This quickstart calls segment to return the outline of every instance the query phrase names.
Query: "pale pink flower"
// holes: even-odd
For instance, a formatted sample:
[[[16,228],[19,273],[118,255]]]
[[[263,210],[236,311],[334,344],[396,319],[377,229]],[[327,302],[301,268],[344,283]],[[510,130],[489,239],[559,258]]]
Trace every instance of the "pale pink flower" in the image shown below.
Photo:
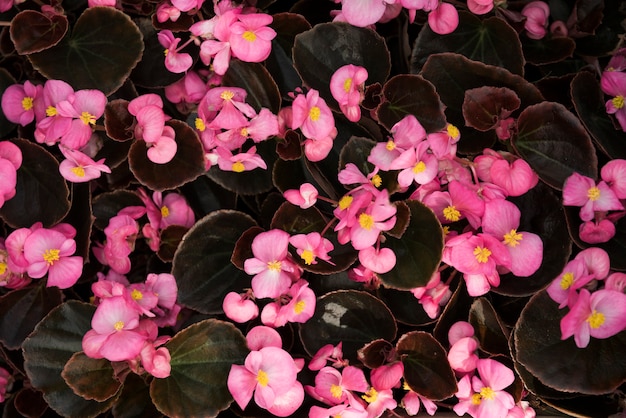
[[[428,16],[428,23],[430,27],[436,34],[443,35],[449,34],[455,31],[458,26],[459,20],[459,16],[456,7],[451,4],[445,2],[441,2],[438,7],[430,12]]]
[[[331,344],[326,344],[315,353],[309,363],[308,368],[314,371],[318,371],[325,367],[328,361],[331,361],[333,367],[338,368],[344,367],[348,365],[348,361],[343,359],[342,342],[340,341],[335,347]]]
[[[314,293],[308,286],[308,282],[301,279],[292,285],[286,294],[281,297],[290,301],[282,306],[280,302],[272,302],[266,305],[261,314],[261,319],[264,325],[275,327],[279,327],[283,326],[288,322],[304,323],[312,317],[315,310],[316,302],[316,297]]]
[[[436,271],[425,286],[414,288],[409,291],[417,298],[429,318],[434,319],[439,315],[441,309],[449,300],[452,294],[449,285],[441,281],[441,275],[439,271]]]
[[[168,101],[177,104],[178,108],[187,112],[191,110],[186,107],[187,103],[191,105],[199,103],[206,93],[207,89],[206,83],[202,79],[196,71],[190,70],[178,81],[164,88],[165,95]]]
[[[97,120],[103,115],[105,106],[107,102],[106,96],[100,90],[80,90],[68,96],[66,100],[61,101],[56,104],[57,115],[61,117],[71,118],[71,124],[69,130],[61,136],[61,144],[71,149],[79,149],[85,146],[90,138]]]
[[[350,240],[353,246],[357,250],[362,250],[375,244],[378,239],[380,232],[392,229],[396,222],[396,206],[390,203],[387,190],[383,189],[365,209],[365,210],[359,213],[357,222],[354,223],[350,229]]]
[[[338,103],[341,111],[351,122],[356,122],[360,119],[361,115],[360,105],[364,98],[364,84],[368,76],[367,70],[363,67],[347,64],[337,69],[331,77],[330,84],[330,90],[333,97]]]
[[[165,66],[170,72],[177,73],[184,73],[193,65],[193,58],[187,53],[180,53],[178,48],[181,40],[180,38],[176,38],[170,30],[162,30],[157,35],[159,43],[165,48]]]
[[[469,185],[454,180],[449,183],[447,192],[438,191],[434,191],[424,197],[423,203],[432,209],[439,220],[444,224],[458,221],[466,217],[471,226],[476,229],[480,227],[482,222],[481,219],[484,213],[484,201],[478,195],[476,191]]]
[[[468,336],[459,339],[452,345],[448,353],[447,358],[452,369],[460,373],[469,373],[476,369],[477,363],[479,359],[476,353],[479,345],[476,339],[472,336]]]
[[[401,155],[407,148],[400,148],[394,140],[390,138],[385,142],[377,142],[370,152],[367,159],[371,163],[375,165],[379,169],[383,171],[387,171],[391,170],[391,165],[394,160]]]
[[[613,210],[624,210],[623,206],[615,194],[604,181],[600,181],[598,184],[592,179],[575,172],[566,179],[563,188],[563,205],[568,206],[580,206],[580,218],[584,221],[589,221],[593,219],[596,212],[605,212]]]
[[[96,162],[88,156],[81,152],[80,151],[60,146],[60,150],[66,159],[61,162],[59,166],[59,170],[62,176],[68,181],[76,183],[86,182],[100,177],[102,173],[110,173],[111,169],[104,164],[105,159],[101,159]]]
[[[20,149],[14,144],[8,141],[2,141],[0,144],[0,207],[2,207],[6,201],[14,197],[16,193],[17,179],[17,170],[21,167],[22,161],[22,154]]]
[[[286,200],[293,204],[298,206],[303,209],[307,209],[313,206],[317,201],[317,197],[319,193],[316,188],[312,184],[308,183],[303,183],[298,190],[296,189],[292,189],[286,190],[283,194]]]
[[[370,374],[370,380],[373,387],[377,388],[377,390],[383,390],[396,388],[400,388],[400,382],[403,376],[404,370],[404,364],[400,361],[394,361],[394,362],[382,365],[373,369]]]
[[[584,263],[581,259],[575,259],[568,262],[560,275],[556,277],[546,289],[549,296],[556,302],[560,304],[559,309],[568,306],[572,306],[576,300],[577,296],[577,290],[581,288],[593,279],[594,275],[589,273]]]
[[[258,307],[253,300],[249,299],[251,295],[247,293],[240,294],[236,292],[229,292],[225,297],[221,307],[228,318],[238,323],[245,323],[255,318],[259,315],[259,311]]]
[[[66,82],[59,80],[48,80],[44,85],[42,93],[43,105],[44,112],[41,120],[37,121],[34,137],[38,143],[44,143],[47,145],[53,145],[65,135],[71,127],[72,123],[72,118],[59,115],[56,107],[58,103],[68,99],[74,92],[73,88]]]
[[[2,112],[9,121],[15,123],[25,126],[32,122],[37,117],[41,117],[43,112],[41,95],[43,91],[43,86],[33,84],[29,81],[25,81],[24,85],[16,84],[7,87],[2,96],[1,103]]]
[[[490,182],[505,190],[508,196],[520,196],[534,187],[538,182],[538,177],[525,160],[520,159],[509,153],[497,152],[490,149],[485,149],[482,155],[476,157],[474,160],[476,171],[480,179],[486,182]]]
[[[377,248],[370,246],[360,250],[358,255],[359,261],[364,267],[375,273],[382,274],[389,272],[396,266],[396,256],[392,249],[386,248]]]
[[[269,27],[273,20],[273,16],[262,13],[251,13],[249,14],[239,14],[236,21],[230,25],[231,34],[228,40],[230,44],[232,55],[241,60],[247,62],[262,62],[268,57],[271,51],[271,41],[275,38],[277,34],[273,29]]]
[[[608,338],[626,329],[626,294],[613,290],[599,289],[592,294],[586,289],[581,289],[577,300],[570,310],[561,320],[561,339],[565,340],[573,335],[577,347],[584,348],[588,345],[591,337],[602,339]]]
[[[405,385],[405,389],[408,389],[408,391],[401,401],[401,405],[405,410],[409,416],[413,416],[417,415],[419,411],[422,403],[427,414],[433,416],[437,410],[437,406],[434,402],[427,398],[422,396],[411,390]]]
[[[592,244],[602,243],[607,242],[615,236],[616,232],[616,228],[614,223],[607,219],[603,219],[599,221],[589,221],[582,223],[579,227],[579,236],[581,240],[587,243]]]
[[[157,22],[163,23],[169,20],[175,23],[179,18],[182,12],[177,8],[173,6],[166,0],[158,5],[156,11]]]
[[[396,0],[342,0],[342,6],[341,13],[346,22],[359,27],[364,27],[375,24],[377,22],[382,18],[386,10],[389,5],[395,3]]]
[[[437,8],[439,4],[439,0],[398,0],[400,4],[403,8],[408,9],[409,18],[409,22],[412,23],[414,22],[417,10],[422,10],[426,12],[429,12]]]
[[[429,147],[433,154],[439,159],[451,159],[455,158],[457,149],[457,144],[460,139],[460,132],[457,127],[451,124],[447,124],[446,129],[442,131],[431,133],[427,135],[427,140],[429,144]]]
[[[183,196],[175,192],[169,193],[164,197],[161,191],[153,192],[151,199],[143,189],[138,189],[139,196],[146,207],[146,211],[150,224],[156,229],[163,229],[171,225],[178,225],[190,228],[195,222],[195,217],[194,213]]]
[[[282,339],[279,333],[273,328],[259,325],[252,328],[246,335],[246,340],[248,348],[252,351],[257,351],[264,347],[270,347],[268,346],[282,348]]]
[[[410,114],[404,117],[392,127],[390,131],[397,146],[404,150],[412,146],[416,146],[428,137],[425,129],[414,115]]]
[[[332,264],[334,264],[330,261],[331,257],[327,254],[334,248],[332,243],[328,239],[324,238],[317,232],[313,232],[308,234],[300,234],[289,237],[289,243],[296,248],[296,252],[307,265],[316,264],[318,258]]]
[[[429,142],[422,142],[415,147],[412,147],[406,150],[391,163],[390,170],[401,170],[398,174],[397,180],[399,185],[403,187],[407,187],[415,183],[422,185],[430,182],[436,178],[439,169],[437,158],[432,154],[428,152],[429,146]]]
[[[209,89],[201,101],[198,108],[199,116],[204,120],[209,122],[207,127],[215,129],[241,129],[249,124],[248,119],[256,116],[256,112],[249,104],[245,103],[247,93],[244,89],[236,87],[217,87]]]
[[[379,417],[387,410],[392,410],[397,407],[397,403],[393,396],[393,393],[391,389],[378,390],[374,387],[370,387],[366,393],[360,397],[368,403],[366,409],[369,417]]]
[[[171,356],[169,350],[165,347],[159,347],[159,345],[164,344],[170,337],[166,337],[164,338],[160,338],[153,342],[146,341],[144,346],[139,355],[142,367],[151,375],[157,378],[166,378],[170,376],[171,370]]]
[[[538,40],[543,38],[547,34],[548,21],[550,10],[548,4],[542,1],[534,1],[525,5],[521,12],[521,13],[526,19],[524,23],[524,27],[527,32],[527,36],[532,39]]]
[[[317,90],[311,89],[305,94],[298,94],[295,98],[292,104],[292,124],[291,129],[300,129],[305,137],[311,139],[323,140],[330,137],[335,127],[335,121],[332,112],[324,100],[319,95]]]

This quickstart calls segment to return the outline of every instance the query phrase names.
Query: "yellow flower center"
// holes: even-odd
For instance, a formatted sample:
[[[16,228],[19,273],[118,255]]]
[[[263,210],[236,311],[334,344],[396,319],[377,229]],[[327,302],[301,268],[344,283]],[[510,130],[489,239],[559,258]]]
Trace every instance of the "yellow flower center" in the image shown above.
[[[461,216],[461,214],[454,206],[450,205],[443,209],[443,215],[446,220],[453,222],[455,222],[459,220]]]
[[[422,173],[426,168],[425,162],[421,161],[414,165],[414,166],[412,170],[415,174]]]
[[[459,136],[460,134],[460,133],[459,129],[455,126],[449,123],[446,129],[448,134],[451,138],[455,138]]]
[[[342,387],[339,385],[332,384],[330,388],[330,392],[333,397],[337,399],[340,399],[342,395],[343,391]]]
[[[294,310],[295,314],[299,314],[303,312],[306,305],[306,304],[303,300],[299,300],[294,306]]]
[[[7,270],[7,264],[4,262],[0,262],[0,276],[5,274]]]
[[[275,260],[274,261],[268,262],[267,265],[268,269],[272,271],[281,271],[281,261]]]
[[[481,395],[478,393],[476,393],[471,396],[471,403],[474,405],[478,405],[480,404],[482,399],[481,400]]]
[[[251,31],[246,31],[242,33],[242,38],[249,42],[253,42],[255,41],[257,37],[255,33]]]
[[[88,112],[85,111],[81,113],[80,120],[86,125],[90,125],[88,124],[95,125],[96,121],[96,117]]]
[[[204,122],[201,118],[196,118],[195,121],[195,128],[201,132],[205,132],[204,131],[206,128],[206,126]]]
[[[372,216],[365,213],[361,213],[359,217],[359,224],[363,229],[370,230],[374,225],[374,220]]]
[[[53,106],[51,105],[46,108],[46,114],[48,117],[52,117],[57,115],[57,109]]]
[[[245,171],[245,167],[243,163],[239,161],[232,163],[232,171],[240,173],[241,172]]]
[[[490,250],[487,248],[478,246],[474,249],[473,253],[476,259],[479,263],[486,263],[489,259],[490,255],[492,254]]]
[[[450,231],[450,227],[448,226],[443,226],[442,228],[444,236],[448,235]]]
[[[486,399],[491,400],[495,399],[495,392],[489,387],[483,387],[480,391],[480,395],[482,399]]]
[[[131,293],[131,298],[134,300],[142,300],[143,298],[143,293],[137,289],[134,289]]]
[[[563,275],[560,282],[560,286],[563,290],[567,290],[573,284],[574,280],[574,274],[570,272],[567,272],[563,274]]]
[[[366,402],[370,404],[376,401],[378,396],[378,393],[372,386],[362,397]]]
[[[321,111],[319,107],[315,106],[314,106],[310,109],[309,114],[309,118],[314,122],[315,122],[319,119],[321,115]]]
[[[83,167],[81,166],[77,166],[70,169],[70,171],[74,174],[79,177],[84,177],[85,175],[85,171]]]
[[[256,379],[259,384],[264,387],[268,385],[269,381],[269,377],[268,377],[267,373],[262,370],[259,370],[257,374]]]
[[[165,218],[169,216],[170,212],[168,207],[164,205],[160,208],[160,212],[162,217]]]
[[[165,49],[164,52],[164,56],[167,56],[169,52],[169,49]]]
[[[347,93],[350,91],[352,83],[352,78],[348,78],[344,81],[343,88],[346,93]]]
[[[307,249],[303,251],[300,256],[305,263],[306,264],[310,266],[315,258],[315,257],[312,251],[311,251]]]
[[[600,191],[597,187],[594,186],[589,189],[587,193],[589,200],[594,201],[598,200],[600,197],[601,192]]]
[[[56,260],[57,262],[60,258],[59,256],[60,250],[58,249],[47,249],[43,254],[43,258],[49,265],[53,265]]]
[[[114,329],[117,331],[119,331],[123,329],[125,324],[124,323],[123,321],[117,321],[114,325]]]
[[[603,325],[605,321],[605,315],[599,312],[593,309],[592,313],[586,320],[589,324],[589,325],[592,329],[596,329]]]
[[[382,182],[382,178],[377,174],[376,174],[371,178],[370,182],[377,188],[381,186]]]
[[[505,244],[511,247],[516,247],[523,238],[523,236],[521,233],[517,233],[516,229],[512,229],[510,232],[504,235],[504,240]]]
[[[391,151],[395,149],[396,147],[395,142],[392,140],[388,140],[385,146],[385,148],[389,151]]]
[[[21,102],[23,109],[27,111],[33,108],[33,98],[31,97],[24,97]]]
[[[245,128],[241,128],[240,133],[241,136],[243,137],[247,137],[249,134],[248,129],[244,127]]]
[[[353,197],[349,195],[346,195],[341,198],[339,202],[339,208],[342,210],[349,208],[353,200]]]
[[[611,100],[613,105],[616,109],[620,109],[624,107],[625,103],[625,99],[624,96],[620,95],[618,95]]]
[[[220,94],[220,98],[224,100],[231,100],[234,96],[234,92],[230,91],[231,90],[225,90]]]

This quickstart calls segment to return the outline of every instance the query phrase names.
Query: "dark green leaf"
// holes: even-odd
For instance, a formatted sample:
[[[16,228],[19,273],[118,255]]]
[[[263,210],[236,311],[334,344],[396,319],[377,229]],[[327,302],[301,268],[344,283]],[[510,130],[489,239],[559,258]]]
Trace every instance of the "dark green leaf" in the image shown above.
[[[518,117],[518,132],[512,139],[512,144],[518,152],[529,164],[542,180],[555,189],[561,189],[565,181],[573,172],[577,172],[588,177],[596,178],[598,162],[593,145],[589,136],[578,118],[571,113],[561,104],[549,102],[545,102],[526,108]]]
[[[114,370],[110,361],[106,359],[97,359],[91,358],[82,352],[77,352],[68,361],[63,370],[61,375],[76,394],[88,400],[95,400],[101,402],[105,401],[115,395],[119,390],[122,385],[122,383],[114,377]]]
[[[373,369],[381,366],[388,362],[389,354],[393,352],[394,347],[390,342],[381,339],[370,342],[358,350],[358,358],[367,368]]]
[[[416,297],[410,291],[393,289],[382,287],[378,289],[377,294],[380,298],[390,309],[398,322],[409,325],[420,326],[433,323],[435,320],[430,318],[426,313]]]
[[[227,71],[222,80],[222,85],[243,88],[247,91],[246,101],[258,112],[263,108],[267,108],[274,114],[278,113],[281,103],[280,93],[276,84],[270,74],[263,65],[256,63],[250,63],[237,60],[231,60]]]
[[[91,305],[75,301],[69,301],[52,310],[49,315],[40,322],[35,329],[25,341],[22,347],[24,358],[24,368],[32,386],[43,392],[44,398],[51,408],[61,415],[67,416],[94,417],[109,409],[117,398],[113,397],[102,403],[91,400],[87,400],[75,394],[62,377],[61,373],[67,362],[73,354],[82,350],[82,339],[85,333],[91,328],[90,322],[96,307]]]
[[[160,244],[157,255],[163,262],[171,262],[178,247],[184,235],[188,230],[188,228],[180,225],[170,225],[161,231],[160,240]]]
[[[113,416],[117,418],[152,418],[159,415],[150,397],[148,384],[139,376],[133,373],[129,373],[125,379],[121,394],[118,400],[112,408]]]
[[[390,272],[380,275],[382,282],[388,287],[407,290],[426,285],[439,266],[443,251],[443,233],[441,225],[432,211],[419,201],[411,200],[406,201],[411,213],[409,224],[406,230],[400,239],[388,236],[384,246],[393,250],[396,255],[396,265]]]
[[[481,19],[467,11],[460,11],[459,16],[459,24],[455,31],[447,35],[435,34],[429,26],[425,26],[420,33],[414,45],[411,60],[411,73],[418,73],[430,55],[443,52],[453,52],[461,54],[472,60],[508,69],[511,73],[523,75],[524,65],[524,58],[522,54],[522,46],[516,32],[505,20],[493,16],[485,19]]]
[[[14,396],[14,403],[15,409],[22,415],[20,416],[37,418],[42,417],[48,408],[48,406],[43,397],[42,393],[31,388],[23,388]],[[10,416],[7,410],[7,406],[5,404],[4,416]]]
[[[115,190],[117,191],[102,193],[95,197],[93,201],[93,214],[95,218],[94,225],[101,230],[104,230],[107,226],[111,218],[117,215],[120,210],[129,206],[143,206],[143,203],[140,197],[134,192],[127,190]]]
[[[524,57],[528,62],[536,65],[540,65],[554,63],[562,61],[572,56],[576,46],[574,40],[568,37],[552,37],[548,36],[540,40],[533,40],[526,37],[523,38],[523,45]]]
[[[175,335],[166,345],[171,355],[171,375],[166,378],[153,380],[150,387],[150,395],[157,409],[169,416],[202,417],[214,417],[229,406],[233,399],[226,385],[228,375],[233,364],[242,364],[249,351],[243,334],[230,323],[212,319],[208,319],[192,325]]]
[[[486,298],[482,297],[475,300],[470,309],[469,320],[475,331],[475,336],[478,340],[481,349],[491,354],[500,354],[509,355],[508,340],[508,331],[504,326],[494,308]]]
[[[104,124],[107,135],[115,141],[123,142],[132,139],[134,135],[131,128],[135,120],[134,116],[128,112],[128,101],[121,99],[116,99],[106,103],[104,114]]]
[[[375,297],[365,292],[350,290],[342,290],[328,293],[318,298],[314,315],[309,321],[300,325],[299,334],[306,350],[312,356],[322,347],[327,344],[335,345],[342,341],[344,356],[352,362],[357,359],[357,351],[366,344],[374,340],[380,339],[391,341],[395,338],[397,327],[395,320],[386,305]]]
[[[91,232],[94,219],[92,215],[91,205],[92,207],[91,185],[89,181],[85,183],[71,183],[71,193],[70,197],[71,203],[71,207],[69,212],[62,222],[70,224],[76,228],[77,233],[74,239],[76,242],[76,250],[74,254],[83,257],[86,261],[89,257]]]
[[[85,10],[78,19],[70,35],[66,35],[58,44],[41,52],[29,55],[30,60],[35,68],[49,79],[60,79],[66,81],[75,89],[97,89],[108,95],[121,86],[142,56],[143,49],[142,36],[139,30],[126,14],[112,7],[93,7]]]
[[[249,228],[256,225],[254,220],[243,213],[230,210],[219,210],[211,213],[198,221],[185,235],[174,256],[172,269],[172,273],[176,278],[178,286],[178,303],[203,313],[218,313],[222,311],[222,300],[229,291],[240,291],[245,287],[250,287],[250,276],[235,267],[230,261],[235,244],[241,235]]]
[[[16,195],[11,199],[5,202],[0,211],[0,215],[8,225],[14,228],[24,227],[29,228],[36,222],[42,222],[44,227],[49,227],[59,222],[68,212],[70,208],[69,195],[69,190],[65,181],[59,171],[59,163],[49,152],[39,145],[23,139],[18,139],[11,141],[19,147],[22,153],[22,165],[17,171]]]
[[[42,51],[57,44],[64,36],[68,29],[68,20],[64,15],[58,14],[50,16],[44,14],[33,10],[25,10],[20,12],[11,20],[10,31],[10,35],[17,51],[20,55],[24,55]]]
[[[456,379],[447,359],[447,353],[441,344],[429,333],[421,331],[412,331],[399,338],[396,348],[404,366],[404,380],[413,391],[431,400],[442,400],[450,397],[457,392]]]
[[[485,86],[465,91],[464,101],[462,106],[462,110],[465,121],[465,125],[476,129],[483,132],[496,128],[499,121],[508,117],[514,111],[518,109],[521,103],[515,92],[505,87],[498,88]]]

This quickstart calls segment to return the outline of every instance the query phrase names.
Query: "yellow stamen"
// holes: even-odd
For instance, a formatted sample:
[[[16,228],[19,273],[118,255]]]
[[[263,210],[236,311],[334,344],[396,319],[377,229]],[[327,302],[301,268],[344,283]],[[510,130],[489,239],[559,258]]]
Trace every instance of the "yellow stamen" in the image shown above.
[[[442,228],[444,236],[448,235],[450,231],[450,227],[448,226],[443,226]]]
[[[378,393],[372,386],[362,397],[366,402],[370,404],[376,401],[378,396]]]
[[[57,262],[60,258],[59,254],[61,250],[57,249],[47,249],[49,250],[45,250],[43,254],[43,258],[49,265],[53,265],[56,260]]]
[[[268,262],[267,265],[268,269],[272,271],[281,271],[281,261],[275,260],[274,261]]]
[[[516,247],[523,238],[523,236],[521,233],[517,233],[516,229],[512,229],[510,232],[504,235],[504,240],[505,244],[511,247]]]
[[[474,249],[473,253],[476,259],[479,263],[486,263],[489,259],[490,255],[492,254],[490,250],[487,248],[478,246]]]
[[[88,124],[95,125],[96,121],[96,117],[88,112],[85,111],[81,113],[80,120],[86,125],[90,125]]]
[[[371,178],[370,182],[377,188],[381,186],[382,182],[382,178],[377,174],[376,174]]]
[[[46,108],[46,116],[51,117],[56,116],[57,114],[57,109],[53,106],[51,105]]]
[[[461,214],[454,206],[450,205],[443,209],[443,215],[446,220],[453,222],[455,222],[459,220],[461,216]]]
[[[74,174],[79,177],[84,177],[85,175],[85,171],[83,167],[81,166],[77,166],[70,169],[70,171]]]
[[[352,83],[352,78],[348,78],[344,81],[343,88],[346,93],[347,93],[350,91]]]
[[[594,186],[589,189],[587,193],[589,200],[594,201],[598,200],[600,197],[601,194],[600,189]]]
[[[574,274],[571,272],[567,272],[563,274],[563,275],[560,282],[560,286],[563,290],[567,290],[573,284],[574,280]]]
[[[244,137],[248,137],[249,133],[247,128],[243,127],[245,128],[241,128],[240,133],[241,136]]]
[[[446,127],[448,135],[452,138],[457,138],[460,134],[460,133],[459,129],[455,126],[451,124],[448,124],[447,129]]]
[[[240,173],[241,172],[245,171],[245,167],[243,163],[239,161],[232,163],[232,171]]]
[[[419,163],[415,164],[415,165],[412,170],[415,174],[422,173],[426,168],[425,162],[421,161]]]
[[[404,381],[402,387],[404,390],[408,391],[412,390],[406,381]]]
[[[121,321],[117,321],[114,325],[114,329],[117,331],[119,331],[123,329],[125,324]]]
[[[206,126],[204,122],[201,118],[196,118],[195,121],[195,128],[201,132],[205,132],[204,131],[206,128]]]
[[[255,33],[251,31],[246,31],[242,33],[242,38],[249,42],[253,42],[255,41],[257,37]]]
[[[5,274],[7,270],[7,264],[4,262],[0,262],[0,276]]]
[[[618,95],[611,100],[613,105],[616,109],[620,109],[624,107],[625,103],[625,99],[624,96],[620,95]]]
[[[256,379],[259,384],[264,387],[268,385],[269,381],[269,377],[268,377],[267,373],[262,370],[259,370],[257,373]]]
[[[372,216],[365,213],[361,213],[359,217],[359,224],[363,229],[370,230],[374,225],[374,220]]]
[[[165,49],[164,51],[164,55],[167,56],[169,52],[169,49]]]
[[[309,118],[314,122],[315,122],[319,119],[321,115],[321,111],[319,107],[315,106],[314,106],[310,109],[309,114]]]
[[[385,146],[385,148],[389,151],[391,151],[395,149],[396,147],[395,142],[392,140],[388,140]]]
[[[230,91],[231,90],[225,90],[220,94],[220,98],[224,100],[231,100],[234,96],[234,92]]]
[[[349,195],[346,195],[342,197],[338,203],[341,210],[345,210],[345,209],[349,208],[353,200],[353,197]]]
[[[592,313],[586,320],[589,324],[589,325],[592,329],[596,329],[603,325],[604,321],[605,323],[605,315],[593,309]]]
[[[24,97],[21,102],[23,109],[27,111],[33,108],[33,98],[31,97]]]
[[[480,395],[482,399],[486,399],[491,400],[495,399],[495,392],[489,387],[483,387],[480,391]]]
[[[332,384],[330,388],[330,392],[333,397],[337,399],[340,399],[343,393],[343,391],[342,387],[338,385]]]
[[[142,300],[143,298],[143,293],[137,289],[134,289],[131,293],[131,298],[134,300]]]
[[[295,314],[299,314],[303,312],[306,305],[306,304],[303,300],[299,300],[294,306],[294,310]]]
[[[480,404],[482,399],[480,394],[478,393],[476,393],[471,396],[471,404],[475,405],[479,405]]]
[[[310,265],[311,265],[315,258],[315,256],[312,251],[311,251],[307,249],[303,251],[300,256],[305,263],[305,264]]]
[[[161,216],[164,218],[168,217],[170,213],[169,208],[165,205],[160,208]]]

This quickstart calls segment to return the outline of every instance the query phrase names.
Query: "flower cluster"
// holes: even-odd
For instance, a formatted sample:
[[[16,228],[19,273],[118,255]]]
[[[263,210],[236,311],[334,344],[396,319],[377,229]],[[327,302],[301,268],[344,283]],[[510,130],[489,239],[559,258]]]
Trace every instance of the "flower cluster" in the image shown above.
[[[611,97],[606,103],[606,112],[614,116],[622,130],[626,132],[626,109],[625,105],[626,89],[626,47],[616,52],[609,62],[606,68],[602,73],[601,80],[601,87],[603,92]]]

